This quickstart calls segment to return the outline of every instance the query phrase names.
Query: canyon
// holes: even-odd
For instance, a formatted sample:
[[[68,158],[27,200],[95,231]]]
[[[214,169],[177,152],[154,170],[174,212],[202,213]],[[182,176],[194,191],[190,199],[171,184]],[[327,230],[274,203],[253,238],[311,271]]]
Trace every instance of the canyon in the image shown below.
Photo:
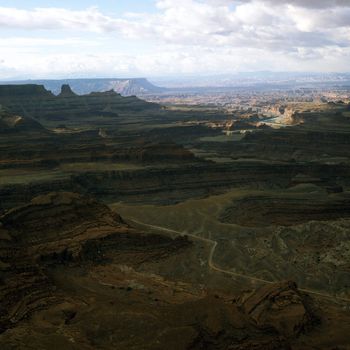
[[[287,107],[284,119],[280,100],[268,106],[268,112],[248,111],[233,112],[223,107],[157,104],[133,96],[125,97],[114,91],[98,91],[80,95],[64,81],[62,87],[54,94],[41,85],[0,85],[0,345],[2,349],[48,349],[52,343],[58,349],[280,349],[346,349],[350,346],[347,334],[350,326],[350,196],[350,135],[349,110],[350,100],[317,102],[293,101],[294,108]]]

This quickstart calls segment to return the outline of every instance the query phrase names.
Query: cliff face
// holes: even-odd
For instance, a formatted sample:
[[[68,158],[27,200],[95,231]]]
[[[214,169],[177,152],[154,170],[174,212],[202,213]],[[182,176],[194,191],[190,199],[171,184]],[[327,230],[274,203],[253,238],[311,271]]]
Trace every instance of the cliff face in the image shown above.
[[[4,106],[12,113],[34,118],[53,120],[87,117],[97,117],[107,112],[112,116],[116,117],[118,112],[127,111],[136,112],[161,108],[157,105],[143,101],[134,96],[128,97],[123,97],[115,92],[111,93],[110,91],[97,93],[91,93],[87,95],[77,96],[71,89],[69,85],[62,85],[61,92],[57,97],[48,91],[41,85],[0,85],[0,105]]]

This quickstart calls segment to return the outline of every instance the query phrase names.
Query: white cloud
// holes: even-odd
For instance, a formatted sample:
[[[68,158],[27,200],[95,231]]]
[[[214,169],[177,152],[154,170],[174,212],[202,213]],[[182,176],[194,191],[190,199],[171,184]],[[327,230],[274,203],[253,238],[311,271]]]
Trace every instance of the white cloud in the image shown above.
[[[121,17],[114,17],[103,13],[96,7],[75,11],[62,8],[40,8],[29,10],[14,8],[0,7],[0,28],[29,31],[28,38],[0,38],[0,73],[9,75],[13,72],[28,73],[39,75],[89,74],[102,75],[122,74],[139,75],[150,75],[180,72],[191,73],[260,69],[307,69],[348,70],[346,63],[349,58],[350,38],[350,0],[235,0],[159,0],[156,2],[158,11],[154,13],[129,13]],[[121,50],[118,46],[121,37],[126,38],[137,48],[139,44],[140,52],[134,53]],[[42,33],[54,32],[58,37],[52,40],[48,36],[41,38]],[[144,51],[145,42],[158,49]],[[73,39],[67,38],[71,33],[75,33]]]
[[[0,55],[0,69],[2,80],[16,76],[38,78],[53,77],[51,78],[68,77],[103,76],[109,77],[128,76],[132,77],[143,76],[164,76],[184,74],[205,74],[232,73],[239,71],[263,70],[292,71],[302,70],[307,71],[344,71],[348,69],[348,63],[350,59],[350,49],[329,49],[325,48],[309,49],[302,48],[286,54],[277,52],[272,55],[268,55],[265,50],[249,48],[244,50],[232,48],[221,49],[219,53],[214,49],[207,49],[199,47],[194,47],[185,51],[179,50],[175,47],[169,47],[165,50],[161,50],[151,53],[132,55],[114,53],[110,54],[99,53],[91,54],[64,54],[56,53],[41,55],[34,53],[28,53],[24,61],[22,55],[13,53],[10,59]]]
[[[74,37],[53,39],[54,38],[44,38],[22,37],[10,37],[6,38],[0,37],[0,48],[4,50],[10,50],[14,48],[18,49],[19,48],[29,48],[46,46],[47,47],[73,46],[90,46],[91,44],[95,45],[99,43],[93,43],[86,39],[82,39],[78,37],[72,38]]]
[[[31,10],[25,10],[14,8],[0,7],[0,26],[4,27],[30,30],[43,29],[49,30],[54,29],[63,29],[87,31],[102,32],[116,29],[120,21],[104,15],[95,7],[92,7],[85,10],[77,11],[68,10],[63,8],[38,8]]]

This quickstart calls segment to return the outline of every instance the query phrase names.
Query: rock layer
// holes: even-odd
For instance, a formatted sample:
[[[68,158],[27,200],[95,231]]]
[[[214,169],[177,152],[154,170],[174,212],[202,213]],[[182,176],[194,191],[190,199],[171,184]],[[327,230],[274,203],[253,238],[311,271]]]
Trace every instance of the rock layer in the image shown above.
[[[223,222],[234,223],[244,226],[267,226],[271,225],[290,226],[308,222],[313,220],[326,221],[349,217],[350,215],[350,197],[349,193],[343,193],[341,194],[335,194],[318,198],[311,197],[309,198],[286,195],[272,197],[264,196],[248,197],[236,201],[221,214],[221,219]]]
[[[186,246],[188,242],[184,239],[173,240],[155,235],[147,235],[133,230],[126,225],[117,213],[112,212],[105,206],[90,198],[71,193],[52,193],[34,198],[29,204],[9,211],[0,217],[1,226],[0,237],[0,263],[1,275],[0,298],[0,329],[4,330],[38,309],[57,299],[53,293],[55,286],[45,271],[50,266],[73,264],[92,261],[98,263],[111,259],[110,252],[122,256],[124,262],[134,258],[143,261],[149,259],[160,259]]]
[[[262,329],[273,329],[288,338],[297,336],[302,333],[306,332],[312,326],[314,314],[312,314],[310,305],[307,303],[307,299],[298,291],[297,286],[294,282],[288,281],[284,282],[265,286],[252,295],[243,300],[242,304],[245,311],[250,317],[256,326]]]

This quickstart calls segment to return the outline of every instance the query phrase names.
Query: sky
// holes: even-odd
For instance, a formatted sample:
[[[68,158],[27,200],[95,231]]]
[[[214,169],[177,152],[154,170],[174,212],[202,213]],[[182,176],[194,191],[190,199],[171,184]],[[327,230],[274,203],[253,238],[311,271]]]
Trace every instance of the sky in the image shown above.
[[[350,52],[350,0],[98,0],[44,0],[0,0],[0,80],[17,79],[97,77],[169,77],[224,74],[252,71],[278,71],[349,72]]]

